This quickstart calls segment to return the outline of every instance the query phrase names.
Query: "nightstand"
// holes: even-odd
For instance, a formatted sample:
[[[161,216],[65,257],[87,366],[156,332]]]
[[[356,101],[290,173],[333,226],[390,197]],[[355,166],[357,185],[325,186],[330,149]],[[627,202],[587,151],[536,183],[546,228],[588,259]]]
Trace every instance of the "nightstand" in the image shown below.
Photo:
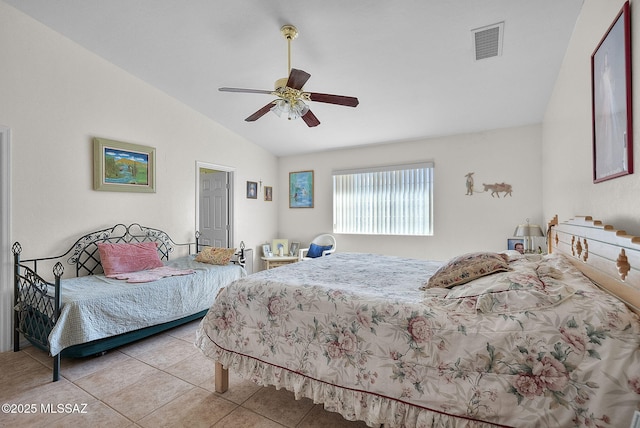
[[[298,256],[273,256],[271,257],[261,257],[264,263],[264,268],[266,270],[293,263],[298,262]]]

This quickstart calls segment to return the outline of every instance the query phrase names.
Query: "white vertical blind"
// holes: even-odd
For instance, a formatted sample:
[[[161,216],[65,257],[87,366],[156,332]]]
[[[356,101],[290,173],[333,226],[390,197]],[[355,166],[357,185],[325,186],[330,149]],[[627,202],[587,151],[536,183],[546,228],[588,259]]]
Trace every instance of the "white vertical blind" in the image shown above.
[[[433,163],[426,162],[421,164],[402,165],[354,170],[341,170],[333,172],[333,220],[335,233],[406,235],[432,235],[432,193]]]

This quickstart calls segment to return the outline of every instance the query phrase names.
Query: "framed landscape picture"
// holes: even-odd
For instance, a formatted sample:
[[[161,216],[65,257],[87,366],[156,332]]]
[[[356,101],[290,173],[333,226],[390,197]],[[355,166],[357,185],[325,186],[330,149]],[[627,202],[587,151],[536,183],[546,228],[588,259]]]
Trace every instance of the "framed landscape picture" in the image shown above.
[[[606,33],[591,57],[592,85],[593,178],[595,183],[633,173],[632,103],[631,82],[631,38],[629,4],[627,1],[611,26]]]
[[[289,208],[314,208],[314,170],[308,171],[289,172]]]
[[[144,192],[155,193],[155,148],[146,146],[99,138],[94,138],[94,190],[128,192]]]

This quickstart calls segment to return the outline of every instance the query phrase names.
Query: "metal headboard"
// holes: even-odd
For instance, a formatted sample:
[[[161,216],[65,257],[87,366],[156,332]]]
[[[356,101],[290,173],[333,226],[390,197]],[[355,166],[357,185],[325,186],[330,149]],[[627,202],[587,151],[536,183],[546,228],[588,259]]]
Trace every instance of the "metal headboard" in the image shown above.
[[[190,254],[193,243],[178,244],[174,242],[167,233],[161,230],[143,226],[134,223],[128,226],[121,224],[105,229],[89,233],[81,237],[63,254],[59,256],[27,260],[22,260],[21,263],[33,263],[34,269],[37,273],[37,262],[42,261],[60,259],[68,256],[67,263],[75,267],[76,276],[92,275],[103,273],[97,243],[106,243],[156,242],[158,246],[157,250],[161,260],[169,260],[169,255],[176,247],[187,246]]]

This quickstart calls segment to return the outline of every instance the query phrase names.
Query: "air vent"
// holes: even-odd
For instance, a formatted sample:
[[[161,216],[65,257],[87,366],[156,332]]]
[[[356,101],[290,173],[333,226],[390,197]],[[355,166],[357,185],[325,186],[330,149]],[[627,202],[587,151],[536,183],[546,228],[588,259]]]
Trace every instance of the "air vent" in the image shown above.
[[[504,26],[504,22],[491,25],[472,30],[475,58],[476,61],[502,55],[502,43]]]

